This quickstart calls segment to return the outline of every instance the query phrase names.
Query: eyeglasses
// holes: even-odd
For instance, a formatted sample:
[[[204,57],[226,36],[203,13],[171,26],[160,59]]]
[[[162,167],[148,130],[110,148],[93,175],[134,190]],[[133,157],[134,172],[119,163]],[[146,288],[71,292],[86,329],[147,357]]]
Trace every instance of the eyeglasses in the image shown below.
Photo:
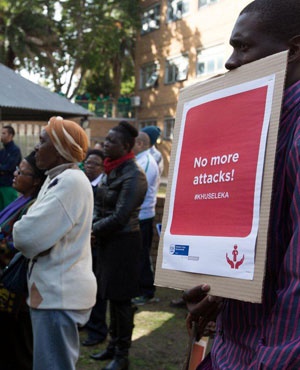
[[[103,167],[103,164],[97,163],[98,162],[89,161],[89,162],[87,161],[83,164],[86,166],[92,166],[99,167],[97,166],[102,167]]]
[[[27,174],[21,171],[19,167],[17,165],[16,168],[15,172],[17,172],[17,175],[22,176],[35,177],[35,175],[33,174]]]

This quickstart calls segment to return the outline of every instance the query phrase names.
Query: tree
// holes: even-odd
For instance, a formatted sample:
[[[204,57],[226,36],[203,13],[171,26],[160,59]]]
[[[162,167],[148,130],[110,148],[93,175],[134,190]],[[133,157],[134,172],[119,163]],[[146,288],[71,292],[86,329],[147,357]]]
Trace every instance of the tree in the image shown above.
[[[113,95],[117,98],[120,93],[120,88],[123,74],[126,74],[125,67],[129,65],[133,66],[133,61],[135,38],[136,31],[139,27],[140,22],[139,13],[139,0],[68,0],[62,3],[62,18],[61,22],[64,34],[63,37],[69,57],[68,62],[70,77],[67,90],[67,96],[73,96],[79,91],[81,86],[88,87],[84,81],[86,77],[88,79],[97,74],[110,76],[113,89]],[[72,94],[70,86],[74,85],[74,79],[77,79],[77,84]]]
[[[111,86],[113,94],[117,99],[120,94],[120,85],[125,76],[131,78],[133,74],[133,60],[135,40],[135,36],[140,24],[139,11],[139,0],[62,0],[58,1],[50,0],[0,0],[0,61],[9,67],[15,69],[25,68],[39,73],[55,91],[60,92],[65,85],[65,95],[71,98],[84,88],[88,88],[88,82],[94,75],[106,76],[107,86]]]
[[[43,67],[46,68],[52,64],[52,54],[58,47],[58,39],[55,30],[55,22],[45,14],[46,7],[49,7],[49,1],[46,2],[38,0],[9,1],[1,0],[0,3],[0,62],[12,69],[19,69],[24,68],[38,70]]]

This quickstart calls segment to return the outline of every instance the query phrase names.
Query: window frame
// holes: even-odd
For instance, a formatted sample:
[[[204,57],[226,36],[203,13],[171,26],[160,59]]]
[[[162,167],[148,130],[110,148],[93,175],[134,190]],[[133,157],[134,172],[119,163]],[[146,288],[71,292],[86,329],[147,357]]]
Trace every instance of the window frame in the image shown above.
[[[138,131],[140,131],[144,128],[148,126],[157,126],[157,120],[155,119],[147,119],[143,120],[140,120],[138,123]]]
[[[151,62],[145,64],[141,66],[140,70],[140,74],[139,79],[140,77],[139,84],[139,90],[143,90],[154,87],[156,86],[159,78],[159,72],[160,68],[158,62]]]
[[[163,130],[163,140],[169,141],[173,141],[174,136],[174,132],[175,118],[173,117],[167,117],[164,119]]]
[[[188,0],[168,0],[167,5],[167,23],[176,21],[181,19],[188,14],[189,14],[190,8],[190,1]],[[181,6],[181,9],[177,9],[180,8]],[[176,5],[176,10],[175,8]]]
[[[146,8],[143,12],[141,19],[141,34],[142,36],[154,31],[160,28],[161,12],[161,5],[160,3],[156,3],[150,7]],[[148,25],[148,29],[144,29],[144,25]],[[151,26],[151,24],[153,25],[155,26]]]
[[[197,50],[196,63],[196,74],[197,78],[218,73],[222,73],[226,71],[224,66],[225,60],[225,44],[218,44],[210,47],[202,48]],[[204,71],[200,73],[200,64],[204,64]],[[214,66],[212,70],[209,65],[213,62]]]
[[[198,0],[198,6],[199,10],[200,8],[208,6],[213,5],[219,1],[220,0]],[[201,4],[202,1],[205,1],[205,4]]]
[[[167,58],[165,62],[164,81],[165,84],[172,84],[177,82],[181,82],[187,80],[188,76],[189,64],[189,57],[188,53],[186,53],[173,57]],[[180,67],[182,67],[182,70],[180,70]]]

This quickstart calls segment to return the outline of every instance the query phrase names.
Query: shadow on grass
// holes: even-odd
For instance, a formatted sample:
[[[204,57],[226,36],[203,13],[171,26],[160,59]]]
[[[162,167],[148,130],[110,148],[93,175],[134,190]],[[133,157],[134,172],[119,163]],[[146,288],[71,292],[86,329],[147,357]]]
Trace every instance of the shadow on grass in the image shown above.
[[[185,327],[185,322],[186,310],[184,309],[170,307],[170,300],[179,297],[181,293],[173,289],[161,288],[157,288],[156,297],[159,298],[159,302],[144,305],[139,307],[134,320],[135,324],[130,352],[130,370],[177,370],[181,369],[185,357],[188,339]],[[105,366],[106,362],[95,361],[89,358],[89,354],[94,353],[105,348],[108,343],[104,343],[90,348],[82,347],[80,359],[78,363],[77,370],[98,370]],[[86,335],[81,333],[82,338]]]

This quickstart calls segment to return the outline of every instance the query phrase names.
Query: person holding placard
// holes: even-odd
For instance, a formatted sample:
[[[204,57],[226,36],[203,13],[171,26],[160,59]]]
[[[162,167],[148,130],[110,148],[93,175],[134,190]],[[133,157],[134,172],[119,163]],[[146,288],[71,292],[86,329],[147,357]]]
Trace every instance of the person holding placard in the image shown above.
[[[224,66],[229,70],[233,70],[245,64],[285,50],[289,50],[286,80],[277,147],[269,228],[266,268],[262,304],[257,304],[215,297],[208,295],[210,287],[204,284],[185,292],[183,296],[189,310],[187,325],[189,330],[196,325],[198,329],[198,337],[202,335],[209,322],[217,319],[216,334],[211,352],[197,368],[197,370],[222,369],[300,369],[300,277],[299,250],[300,238],[299,234],[300,216],[300,78],[300,2],[295,0],[257,0],[252,2],[242,10],[233,29],[230,41],[234,51]]]

